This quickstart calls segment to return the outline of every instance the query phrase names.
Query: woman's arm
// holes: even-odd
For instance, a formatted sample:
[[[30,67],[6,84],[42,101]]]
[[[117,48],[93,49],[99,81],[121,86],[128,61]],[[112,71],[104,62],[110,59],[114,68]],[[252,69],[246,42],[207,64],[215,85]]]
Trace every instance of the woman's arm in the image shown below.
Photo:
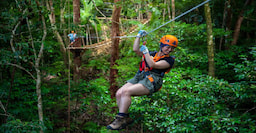
[[[133,45],[133,50],[138,56],[142,56],[142,52],[141,52],[139,47],[140,45],[140,39],[141,38],[137,37],[136,38]]]
[[[146,61],[150,68],[151,67],[155,69],[166,69],[170,67],[170,65],[167,61],[163,60],[156,62],[154,62],[152,57],[151,57],[149,53],[146,53],[145,55],[144,53]]]
[[[144,30],[140,30],[137,35],[133,45],[133,50],[137,55],[142,56],[143,55],[142,52],[141,53],[139,46],[140,48],[140,38],[146,36],[148,33]]]

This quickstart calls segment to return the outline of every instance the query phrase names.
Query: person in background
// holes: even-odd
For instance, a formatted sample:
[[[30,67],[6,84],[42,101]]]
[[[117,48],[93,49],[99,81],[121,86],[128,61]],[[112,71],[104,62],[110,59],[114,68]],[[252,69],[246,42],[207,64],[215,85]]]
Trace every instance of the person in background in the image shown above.
[[[72,30],[70,34],[68,34],[68,36],[70,40],[70,46],[72,46],[75,41],[76,37],[76,33],[73,31]]]
[[[163,78],[165,73],[169,72],[173,65],[175,60],[172,56],[168,55],[178,46],[178,40],[175,36],[171,35],[167,35],[163,36],[160,40],[160,50],[153,52],[149,52],[148,48],[144,45],[140,46],[140,39],[148,34],[145,30],[140,30],[137,35],[133,45],[133,50],[137,55],[142,56],[142,60],[141,60],[139,69],[135,76],[131,79],[127,81],[127,83],[122,86],[116,93],[116,101],[118,106],[119,112],[116,116],[115,120],[107,126],[107,129],[115,130],[119,130],[124,128],[133,121],[129,116],[128,110],[131,104],[131,96],[139,96],[148,95],[157,92],[161,87],[163,82]]]

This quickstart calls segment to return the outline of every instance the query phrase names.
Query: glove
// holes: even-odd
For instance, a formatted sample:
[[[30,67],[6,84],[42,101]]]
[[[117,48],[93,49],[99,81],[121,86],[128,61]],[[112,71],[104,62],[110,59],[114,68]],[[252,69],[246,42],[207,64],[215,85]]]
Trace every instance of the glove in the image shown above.
[[[135,36],[140,38],[146,36],[148,33],[144,30],[140,30],[137,35],[138,36]]]
[[[145,54],[149,53],[148,48],[144,45],[142,45],[140,49],[140,51],[144,54]]]

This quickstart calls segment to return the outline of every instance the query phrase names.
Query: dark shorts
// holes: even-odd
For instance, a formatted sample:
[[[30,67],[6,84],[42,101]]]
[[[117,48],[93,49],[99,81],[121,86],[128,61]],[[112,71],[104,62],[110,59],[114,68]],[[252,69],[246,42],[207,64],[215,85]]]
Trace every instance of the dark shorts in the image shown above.
[[[149,89],[150,93],[151,94],[158,91],[161,87],[163,82],[163,77],[159,76],[161,75],[156,73],[150,72],[150,74],[154,80],[155,83],[150,82],[150,81],[147,77],[144,71],[140,72],[142,73],[137,73],[133,78],[127,81],[128,82],[134,84],[135,84],[139,83],[143,85],[148,89]]]

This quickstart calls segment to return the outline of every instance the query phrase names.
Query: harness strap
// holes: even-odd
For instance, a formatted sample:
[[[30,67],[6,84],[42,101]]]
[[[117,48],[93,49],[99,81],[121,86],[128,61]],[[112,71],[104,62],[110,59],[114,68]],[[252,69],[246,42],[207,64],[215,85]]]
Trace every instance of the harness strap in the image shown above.
[[[143,55],[141,61],[140,66],[139,70],[140,68],[140,71],[144,71],[143,70],[146,72],[147,71],[151,71],[153,68],[147,66],[145,58],[145,55]],[[167,57],[171,57],[168,55],[158,56],[158,54],[157,52],[153,58],[153,61],[156,62],[163,58]]]
[[[153,68],[148,67],[146,63],[145,57],[143,54],[141,61],[140,67],[138,73],[142,72],[143,70],[145,73],[145,75],[153,85],[154,86],[154,90],[157,91],[161,89],[162,87],[161,85],[160,89],[156,90],[156,84],[151,74],[149,73],[153,73],[151,71]],[[171,57],[168,55],[158,56],[158,54],[157,52],[153,58],[153,61],[156,62],[163,58],[167,57]],[[170,67],[167,71],[160,73],[162,74],[154,73],[157,74],[162,77],[165,76],[163,75],[169,72],[171,68]]]

